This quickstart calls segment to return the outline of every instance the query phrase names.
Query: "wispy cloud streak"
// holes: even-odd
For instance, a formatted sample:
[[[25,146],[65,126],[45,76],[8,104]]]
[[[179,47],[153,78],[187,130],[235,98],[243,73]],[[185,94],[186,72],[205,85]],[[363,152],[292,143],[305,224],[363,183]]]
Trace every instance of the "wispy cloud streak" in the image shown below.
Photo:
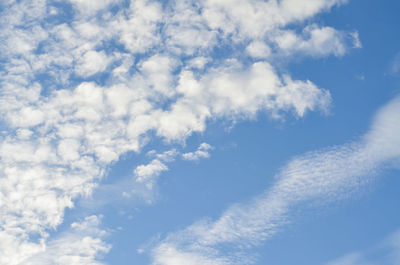
[[[194,224],[180,232],[171,234],[152,250],[155,265],[204,264],[248,264],[249,260],[240,258],[241,250],[256,245],[270,238],[281,229],[283,225],[290,222],[291,211],[294,207],[307,202],[329,202],[342,199],[349,196],[360,187],[367,184],[381,170],[400,158],[400,97],[397,97],[378,112],[369,131],[358,141],[313,152],[297,157],[290,161],[276,176],[277,181],[272,187],[248,203],[234,205],[229,208],[216,221],[204,220]],[[232,251],[227,255],[226,249]]]
[[[371,248],[367,250],[356,252],[350,253],[329,262],[324,265],[396,265],[400,263],[400,230],[393,233],[388,237],[381,242]]]

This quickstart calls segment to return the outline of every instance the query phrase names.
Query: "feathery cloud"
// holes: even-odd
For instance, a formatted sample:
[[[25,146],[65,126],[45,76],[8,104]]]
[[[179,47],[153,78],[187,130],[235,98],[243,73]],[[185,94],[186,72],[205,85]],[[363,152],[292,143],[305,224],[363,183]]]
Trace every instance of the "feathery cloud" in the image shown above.
[[[250,262],[239,255],[243,249],[247,249],[271,238],[284,225],[290,221],[290,210],[294,207],[311,201],[320,202],[330,202],[342,199],[349,196],[355,188],[366,185],[377,172],[394,160],[398,161],[400,154],[400,97],[397,97],[381,109],[377,114],[369,131],[358,141],[313,152],[294,158],[276,175],[277,182],[263,193],[247,203],[237,204],[230,207],[215,221],[207,220],[200,221],[179,232],[170,234],[152,250],[153,265],[167,265],[188,263],[195,264],[250,264]],[[346,257],[345,262],[352,262],[357,260],[357,256]],[[229,254],[222,254],[221,249],[230,250]]]

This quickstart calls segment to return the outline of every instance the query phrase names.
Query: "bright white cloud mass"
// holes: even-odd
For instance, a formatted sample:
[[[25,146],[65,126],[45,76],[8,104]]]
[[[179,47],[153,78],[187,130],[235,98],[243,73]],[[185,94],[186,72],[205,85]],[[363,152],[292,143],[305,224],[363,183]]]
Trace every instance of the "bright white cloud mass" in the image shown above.
[[[67,1],[24,0],[7,0],[0,3],[0,80],[1,84],[0,107],[0,264],[102,264],[98,259],[112,247],[103,240],[106,232],[99,227],[101,217],[93,216],[72,225],[71,230],[55,238],[49,234],[63,223],[65,210],[74,207],[74,201],[90,195],[105,176],[108,168],[128,152],[140,153],[149,142],[159,137],[167,144],[184,143],[191,135],[205,131],[209,121],[237,121],[255,118],[258,113],[264,113],[277,120],[288,114],[301,118],[309,111],[328,112],[331,101],[330,92],[308,80],[296,80],[276,64],[280,61],[300,56],[309,57],[344,56],[350,49],[361,47],[357,32],[339,30],[312,22],[314,16],[346,3],[346,0],[250,0],[154,1],[150,0],[108,1],[71,0]],[[229,264],[244,263],[240,252],[221,256],[218,249],[228,244],[250,246],[268,238],[287,221],[291,206],[324,195],[336,200],[338,190],[345,190],[368,181],[366,177],[400,155],[399,98],[379,112],[369,132],[357,142],[310,153],[292,160],[278,175],[278,183],[247,205],[236,205],[226,210],[218,220],[197,223],[181,232],[170,235],[151,251],[156,265],[197,264]],[[152,186],[162,172],[168,170],[167,164],[180,157],[184,160],[197,160],[210,157],[211,145],[203,142],[196,151],[158,151],[149,164],[140,165],[133,170],[134,181]]]

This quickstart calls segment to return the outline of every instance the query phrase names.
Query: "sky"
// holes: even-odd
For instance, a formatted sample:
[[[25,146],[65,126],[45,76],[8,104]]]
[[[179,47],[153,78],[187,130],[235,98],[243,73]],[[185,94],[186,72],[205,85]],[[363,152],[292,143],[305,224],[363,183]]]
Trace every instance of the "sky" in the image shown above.
[[[81,265],[355,265],[400,265],[400,177],[400,38],[398,32],[400,3],[392,1],[330,0],[66,0],[1,0],[0,8],[0,265],[72,264]]]

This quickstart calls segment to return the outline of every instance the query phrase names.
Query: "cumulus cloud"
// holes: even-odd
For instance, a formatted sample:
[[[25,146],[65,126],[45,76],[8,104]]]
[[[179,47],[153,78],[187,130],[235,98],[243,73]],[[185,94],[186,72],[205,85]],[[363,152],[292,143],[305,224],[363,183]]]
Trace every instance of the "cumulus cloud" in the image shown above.
[[[136,181],[141,182],[147,180],[152,177],[159,176],[162,171],[164,171],[168,170],[168,167],[157,159],[155,159],[150,163],[146,165],[141,165],[136,168],[134,172],[134,173],[137,177]]]
[[[106,70],[107,66],[110,61],[110,59],[106,56],[104,52],[88,51],[83,56],[80,63],[75,69],[76,74],[80,76],[87,77],[103,71]]]
[[[99,1],[71,0],[62,4],[41,0],[23,0],[19,1],[2,1],[0,12],[0,59],[2,63],[0,70],[0,114],[4,133],[0,139],[0,184],[1,241],[11,243],[0,246],[0,257],[6,256],[17,264],[41,251],[50,242],[46,233],[62,223],[65,209],[74,205],[74,200],[90,195],[111,165],[127,152],[139,152],[154,136],[163,138],[166,143],[183,142],[192,134],[206,130],[207,121],[224,119],[237,120],[255,117],[258,113],[263,112],[277,118],[288,112],[302,118],[308,111],[325,110],[330,106],[330,93],[308,80],[294,80],[288,75],[281,75],[267,55],[290,59],[294,46],[287,46],[291,53],[283,54],[274,38],[294,23],[308,21],[316,14],[344,2],[339,0],[314,0],[299,8],[296,1],[223,1],[207,0],[202,2],[182,0],[168,2],[143,0],[129,1]],[[308,52],[311,48],[323,55],[340,55],[350,48],[338,30],[306,26],[307,36],[296,39],[302,48],[296,52],[314,56]],[[165,161],[159,159],[149,168],[144,167],[136,173],[143,176],[150,172],[160,172],[166,168]],[[256,59],[248,64],[248,57],[237,53],[247,46],[246,53]],[[34,241],[35,236],[41,238],[41,242]],[[333,48],[326,44],[333,40]]]
[[[268,58],[271,52],[271,51],[270,47],[263,42],[259,41],[253,41],[253,42],[249,44],[246,48],[246,52],[251,56],[258,59],[263,59]]]
[[[107,235],[106,231],[100,228],[101,222],[101,216],[88,216],[83,221],[72,223],[69,230],[63,233],[59,236],[51,240],[43,251],[28,259],[23,264],[33,265],[37,264],[50,265],[54,264],[67,265],[71,264],[98,265],[104,264],[99,259],[111,249],[110,245],[105,242],[104,239]]]
[[[211,264],[249,264],[249,260],[243,260],[234,253],[258,244],[270,238],[285,224],[290,221],[290,209],[310,201],[320,202],[329,202],[346,198],[357,188],[368,183],[383,166],[390,165],[393,160],[397,161],[400,157],[400,129],[398,121],[400,117],[400,97],[397,97],[378,112],[369,131],[358,141],[313,152],[294,158],[276,175],[277,182],[269,189],[246,204],[236,204],[228,208],[216,221],[206,220],[200,221],[179,232],[171,234],[152,250],[153,264],[158,265],[172,265],[176,261],[193,259],[193,264],[200,264],[204,262]],[[353,264],[358,260],[358,256],[348,256],[340,264]],[[220,249],[231,249],[230,254],[226,255],[221,254]]]
[[[107,7],[108,6],[113,3],[115,4],[117,1],[117,3],[120,1],[110,0],[99,0],[95,1],[85,0],[69,0],[74,6],[78,12],[86,14],[92,14]]]
[[[195,152],[190,152],[182,154],[182,158],[185,160],[192,160],[196,161],[202,158],[208,158],[210,157],[209,150],[212,150],[213,148],[212,146],[206,143],[202,143]]]
[[[133,172],[137,182],[141,183],[145,183],[147,188],[151,190],[158,176],[164,171],[170,170],[166,164],[174,161],[178,153],[174,148],[173,150],[167,151],[161,154],[155,154],[156,158],[151,161],[150,163],[142,165],[137,166]],[[149,153],[152,154],[153,152]]]
[[[331,27],[319,27],[316,25],[309,25],[303,29],[303,33],[299,34],[292,30],[284,30],[277,32],[275,36],[272,37],[273,41],[278,47],[281,52],[288,54],[293,54],[308,55],[316,57],[326,56],[332,54],[339,56],[343,55],[348,51],[348,47],[361,48],[361,44],[357,32],[345,32],[339,31]]]
[[[155,157],[147,164],[143,164],[136,167],[133,172],[136,182],[146,184],[147,189],[151,190],[156,182],[161,173],[169,170],[167,164],[175,161],[177,156],[180,156],[183,160],[196,161],[200,160],[202,158],[209,158],[210,156],[209,151],[214,148],[207,143],[203,143],[199,145],[197,150],[193,152],[181,153],[175,149],[170,150],[159,154],[157,154],[155,150],[148,152],[148,156]]]
[[[0,258],[0,264],[8,264],[12,265],[23,264],[32,265],[41,264],[45,265],[56,264],[92,264],[102,264],[99,259],[110,250],[110,245],[105,242],[104,238],[108,235],[107,231],[100,228],[101,224],[101,216],[89,216],[82,221],[71,224],[70,228],[53,238],[49,242],[45,242],[45,239],[39,237],[38,243],[28,242],[26,241],[22,243],[11,234],[9,230],[0,232],[1,241],[0,246],[3,253]]]

